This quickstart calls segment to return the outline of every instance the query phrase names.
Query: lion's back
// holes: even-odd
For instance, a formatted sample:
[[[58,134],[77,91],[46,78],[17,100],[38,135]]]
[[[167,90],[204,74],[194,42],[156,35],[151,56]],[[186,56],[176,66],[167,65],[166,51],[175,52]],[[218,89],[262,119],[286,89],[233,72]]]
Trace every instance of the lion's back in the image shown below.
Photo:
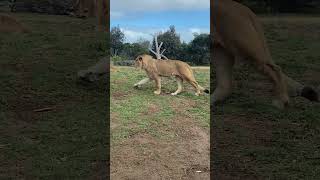
[[[163,76],[168,76],[177,75],[183,77],[188,74],[190,74],[190,70],[191,70],[190,66],[186,63],[178,60],[156,60],[157,64],[158,72]]]
[[[174,62],[175,68],[177,72],[180,76],[184,78],[184,77],[188,77],[193,76],[193,73],[191,68],[190,65],[185,62],[178,60],[173,60]]]

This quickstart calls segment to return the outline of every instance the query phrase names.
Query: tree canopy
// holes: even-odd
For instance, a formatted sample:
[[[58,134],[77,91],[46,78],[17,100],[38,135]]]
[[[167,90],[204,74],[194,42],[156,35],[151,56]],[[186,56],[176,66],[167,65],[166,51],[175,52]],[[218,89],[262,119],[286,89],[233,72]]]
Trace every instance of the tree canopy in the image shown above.
[[[123,48],[123,44],[125,39],[125,35],[124,34],[121,30],[119,26],[115,27],[112,27],[110,33],[110,43],[111,51],[111,55],[117,55],[122,48]]]
[[[180,35],[176,32],[175,26],[171,25],[167,31],[157,33],[157,38],[159,43],[163,41],[162,49],[166,49],[164,55],[170,59],[175,59],[185,61],[193,65],[210,65],[210,60],[209,45],[210,43],[209,34],[194,34],[194,39],[188,43],[181,42]],[[125,36],[121,30],[119,26],[112,28],[110,33],[111,43],[111,55],[117,56],[117,60],[120,65],[127,65],[127,62],[123,63],[119,62],[119,57],[125,61],[131,60],[135,59],[138,55],[143,54],[147,54],[154,55],[148,51],[149,46],[151,46],[153,50],[155,46],[154,38],[151,45],[148,40],[141,38],[137,41],[133,43],[124,43]]]

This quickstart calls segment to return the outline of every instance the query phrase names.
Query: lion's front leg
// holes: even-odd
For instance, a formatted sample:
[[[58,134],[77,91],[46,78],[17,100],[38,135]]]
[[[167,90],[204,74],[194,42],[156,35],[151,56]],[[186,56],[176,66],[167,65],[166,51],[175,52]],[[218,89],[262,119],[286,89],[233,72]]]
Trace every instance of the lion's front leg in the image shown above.
[[[150,81],[150,78],[146,78],[142,79],[142,80],[135,84],[134,83],[134,87],[139,87],[144,84]]]
[[[159,95],[161,92],[161,78],[159,77],[157,78],[155,78],[156,87],[156,91],[154,91],[154,95],[155,94]]]

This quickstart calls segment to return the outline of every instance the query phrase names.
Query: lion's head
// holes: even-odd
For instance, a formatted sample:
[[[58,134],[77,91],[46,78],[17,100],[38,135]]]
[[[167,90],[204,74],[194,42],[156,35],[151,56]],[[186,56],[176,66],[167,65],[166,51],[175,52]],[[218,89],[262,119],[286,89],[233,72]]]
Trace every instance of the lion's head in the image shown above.
[[[147,68],[149,64],[151,59],[152,59],[152,56],[145,54],[141,55],[139,55],[135,60],[134,67],[141,69],[146,69],[146,66]]]

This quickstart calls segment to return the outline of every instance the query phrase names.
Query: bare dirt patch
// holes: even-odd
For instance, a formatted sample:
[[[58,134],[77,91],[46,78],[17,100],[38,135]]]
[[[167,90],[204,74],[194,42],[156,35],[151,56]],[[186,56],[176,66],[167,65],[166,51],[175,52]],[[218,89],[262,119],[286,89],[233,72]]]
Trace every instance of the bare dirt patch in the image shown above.
[[[184,179],[201,180],[210,179],[209,174],[209,130],[200,127],[192,117],[188,116],[186,112],[182,110],[188,102],[184,101],[185,103],[179,105],[175,104],[173,109],[181,109],[176,112],[176,116],[170,120],[170,125],[163,127],[152,127],[163,133],[173,134],[175,137],[167,138],[156,137],[147,133],[143,133],[137,134],[119,143],[111,145],[111,179],[119,180],[132,179],[130,180],[149,179]],[[159,108],[151,104],[148,108],[152,111],[159,110]]]
[[[147,111],[145,111],[141,114],[149,116],[147,115],[153,115],[157,113],[161,110],[161,107],[160,107],[155,104],[151,104],[153,103],[149,104],[148,103]]]
[[[223,119],[223,124],[218,127],[214,128],[215,130],[213,140],[211,141],[214,150],[213,154],[219,157],[217,158],[213,157],[214,161],[212,171],[214,175],[215,179],[258,179],[259,176],[253,172],[248,170],[254,168],[247,168],[254,164],[255,158],[248,156],[243,156],[240,151],[244,149],[248,149],[257,147],[262,146],[269,146],[272,139],[272,131],[274,124],[266,119],[260,119],[257,117],[248,115],[230,116],[225,115]]]
[[[118,122],[119,114],[115,112],[110,112],[110,120],[111,118],[110,124],[110,128],[111,130],[115,129],[121,125],[118,123],[116,122]]]
[[[100,179],[108,179],[110,173],[108,171],[108,162],[104,160],[99,160],[101,161],[96,161],[92,163],[92,170],[93,168],[92,172],[93,176],[89,179],[95,180]]]

